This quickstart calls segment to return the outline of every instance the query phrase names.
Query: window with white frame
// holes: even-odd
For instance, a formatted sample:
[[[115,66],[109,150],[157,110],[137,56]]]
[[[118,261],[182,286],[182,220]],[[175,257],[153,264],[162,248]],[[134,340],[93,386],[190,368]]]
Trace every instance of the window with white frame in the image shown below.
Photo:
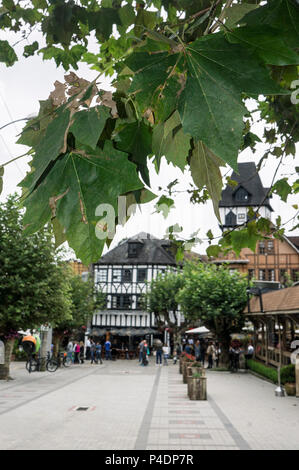
[[[96,282],[106,282],[107,280],[107,268],[99,268],[96,272]]]

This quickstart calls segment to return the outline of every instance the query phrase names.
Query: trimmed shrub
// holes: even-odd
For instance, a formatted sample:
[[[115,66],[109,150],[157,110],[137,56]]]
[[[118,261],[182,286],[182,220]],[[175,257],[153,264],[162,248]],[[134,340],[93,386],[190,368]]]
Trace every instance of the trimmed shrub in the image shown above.
[[[293,364],[291,364],[287,366],[281,368],[281,383],[283,384],[290,383],[294,383],[296,382],[295,373],[295,365]]]
[[[249,368],[249,369],[266,378],[270,380],[274,383],[278,383],[278,377],[277,370],[272,367],[266,365],[257,361],[251,359],[246,362]]]

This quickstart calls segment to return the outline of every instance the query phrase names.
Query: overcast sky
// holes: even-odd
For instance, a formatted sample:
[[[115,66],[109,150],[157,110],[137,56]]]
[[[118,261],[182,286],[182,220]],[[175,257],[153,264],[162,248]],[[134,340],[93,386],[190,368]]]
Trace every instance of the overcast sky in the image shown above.
[[[22,58],[12,67],[8,68],[0,62],[0,127],[13,120],[19,119],[37,113],[39,108],[38,100],[46,100],[53,89],[55,80],[63,81],[64,71],[62,67],[57,68],[54,61],[42,61],[41,56],[36,56],[26,59]],[[181,193],[175,199],[175,209],[171,210],[168,218],[164,219],[162,214],[154,214],[156,201],[142,206],[123,228],[119,226],[112,247],[123,238],[132,236],[141,231],[146,231],[157,237],[163,237],[168,226],[178,224],[184,227],[183,237],[188,238],[199,229],[198,237],[206,239],[206,232],[211,228],[214,235],[221,235],[210,201],[204,205],[195,206],[190,204],[188,195]],[[0,164],[26,152],[27,148],[16,143],[17,135],[21,132],[24,122],[11,125],[0,131]],[[151,172],[152,191],[158,193],[158,186],[165,188],[171,181],[178,179],[180,184],[176,189],[183,190],[187,189],[191,179],[189,172],[184,173],[165,162],[161,166],[159,177],[152,168]],[[8,194],[18,191],[17,185],[23,178],[28,170],[28,166],[24,158],[5,167],[4,186],[0,201],[4,201]],[[274,212],[272,221],[281,214],[283,224],[295,214],[292,204],[298,203],[298,198],[289,198],[285,204],[275,195],[271,201]],[[275,157],[268,159],[261,171],[260,175],[264,186],[270,187],[278,161]],[[239,157],[239,162],[252,161],[258,162],[264,153],[266,148],[263,144],[258,144],[256,154],[246,150]],[[295,166],[293,157],[289,157],[280,168],[276,178],[289,174]],[[89,70],[87,66],[83,64],[76,73],[81,77],[92,80],[98,72]],[[208,243],[204,240],[202,244],[198,244],[193,250],[204,254]],[[263,126],[257,125],[254,130],[261,138],[263,133]],[[109,89],[109,82],[104,79],[102,89]],[[8,38],[1,31],[0,39]],[[286,226],[289,231],[292,227],[292,221]],[[227,173],[228,168],[223,168],[223,173]],[[32,34],[30,42],[36,39]],[[295,163],[299,164],[298,155]],[[298,235],[298,231],[291,234]]]

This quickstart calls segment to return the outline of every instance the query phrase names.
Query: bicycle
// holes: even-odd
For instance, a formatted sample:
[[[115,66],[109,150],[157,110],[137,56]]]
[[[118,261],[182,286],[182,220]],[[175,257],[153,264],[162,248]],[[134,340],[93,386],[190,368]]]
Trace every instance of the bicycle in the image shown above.
[[[29,358],[26,363],[26,368],[29,373],[33,372],[40,371],[45,360],[45,365],[47,369],[48,360],[49,362],[50,358],[50,354],[49,351],[47,357],[35,357],[35,355],[30,355]]]
[[[62,363],[64,367],[69,367],[72,363],[71,358],[67,357],[67,353],[61,353],[56,357],[51,356],[48,351],[47,357],[34,357],[34,355],[31,355],[26,363],[26,368],[30,374],[32,372],[40,371],[45,359],[45,367],[48,372],[55,372]]]
[[[72,363],[72,359],[66,354],[68,353],[61,353],[56,357],[51,357],[47,362],[46,367],[49,372],[54,372],[62,365],[65,367],[70,367]]]

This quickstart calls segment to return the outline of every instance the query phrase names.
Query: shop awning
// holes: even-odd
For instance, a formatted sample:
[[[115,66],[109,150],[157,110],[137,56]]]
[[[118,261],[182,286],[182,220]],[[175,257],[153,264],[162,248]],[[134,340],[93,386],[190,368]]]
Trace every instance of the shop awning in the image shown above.
[[[93,336],[102,336],[109,332],[111,335],[116,336],[143,336],[152,334],[156,334],[159,332],[158,331],[151,328],[106,328],[108,329],[102,328],[93,328],[91,331],[90,335]]]

